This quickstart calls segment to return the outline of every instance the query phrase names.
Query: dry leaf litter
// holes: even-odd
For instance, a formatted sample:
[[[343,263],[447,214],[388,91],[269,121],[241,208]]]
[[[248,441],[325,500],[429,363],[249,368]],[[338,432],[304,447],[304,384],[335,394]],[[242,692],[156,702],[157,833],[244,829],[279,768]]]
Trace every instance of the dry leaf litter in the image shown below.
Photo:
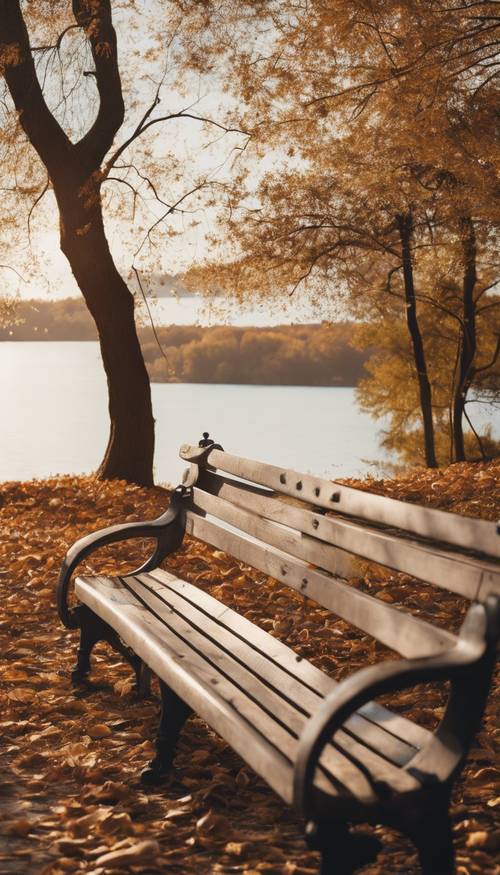
[[[81,535],[115,522],[152,518],[167,506],[168,492],[160,488],[144,489],[119,481],[103,482],[90,478],[65,478],[0,485],[0,649],[0,707],[2,783],[0,789],[0,873],[16,873],[111,875],[115,873],[275,873],[279,875],[317,874],[318,857],[304,847],[302,823],[199,718],[190,718],[180,741],[173,774],[162,787],[146,794],[139,784],[138,775],[152,754],[159,709],[157,698],[139,700],[133,690],[130,670],[104,643],[96,646],[91,688],[73,689],[68,679],[77,644],[77,634],[63,629],[56,618],[54,595],[59,564],[68,546]],[[250,618],[338,680],[385,655],[378,644],[285,587],[216,550],[188,538],[183,546],[165,565]],[[500,787],[495,744],[499,734],[492,694],[487,715],[454,794],[452,812],[459,875],[498,873]],[[492,520],[500,518],[500,466],[500,462],[454,465],[442,471],[426,471],[387,481],[344,481],[388,496]],[[459,597],[415,583],[405,575],[360,563],[358,576],[350,583],[396,605],[402,603],[448,628],[458,628],[466,606]],[[414,847],[397,833],[377,827],[384,849],[376,863],[364,867],[366,875],[418,873]],[[442,690],[427,687],[401,694],[391,705],[427,726],[434,726],[443,710]],[[137,566],[148,545],[142,540],[107,548],[83,567],[124,573]]]

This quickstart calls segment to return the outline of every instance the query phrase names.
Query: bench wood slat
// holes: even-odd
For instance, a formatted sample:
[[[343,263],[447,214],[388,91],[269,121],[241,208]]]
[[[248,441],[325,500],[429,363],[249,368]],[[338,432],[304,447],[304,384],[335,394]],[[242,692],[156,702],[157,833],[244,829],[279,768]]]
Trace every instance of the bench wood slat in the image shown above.
[[[202,625],[198,627],[191,622],[195,611],[179,604],[180,600],[172,594],[158,593],[147,587],[142,577],[136,578],[121,578],[122,584],[129,588],[166,627],[200,652],[207,661],[254,702],[258,710],[262,709],[286,731],[298,738],[310,714],[305,708],[303,690],[299,689],[300,703],[293,699],[294,690],[289,678],[285,689],[280,683],[276,666],[267,663],[267,668],[271,668],[266,677],[266,663],[259,651],[248,648],[244,642],[232,636],[232,650],[223,646],[224,632],[206,615],[201,614]],[[392,784],[405,785],[407,779],[400,775],[400,769],[392,766],[390,762],[364,746],[364,737],[361,743],[341,730],[335,740],[337,745],[364,764],[378,780],[387,780]],[[336,752],[329,744],[323,751],[322,765],[336,776]],[[368,726],[359,732],[359,719],[353,721],[359,736],[367,734],[373,745],[380,739],[381,732]],[[287,752],[293,750],[284,738],[280,728],[270,738],[279,747],[285,743]],[[256,721],[261,719],[256,713]]]
[[[206,457],[208,466],[293,497],[299,498],[317,506],[408,531],[421,536],[500,558],[500,539],[497,533],[497,524],[493,522],[463,517],[447,512],[412,504],[350,487],[337,482],[323,479],[291,470],[233,455],[214,448]],[[180,457],[195,464],[205,450],[186,444],[180,448]]]
[[[310,716],[316,711],[323,697],[311,691],[294,673],[286,671],[269,657],[267,651],[273,638],[266,632],[267,648],[261,648],[254,633],[255,625],[246,620],[246,637],[238,636],[217,617],[217,609],[208,612],[196,603],[199,589],[189,584],[180,589],[171,585],[170,580],[147,574],[137,578],[139,585],[155,595],[162,604],[175,610],[192,625],[214,640],[219,648],[251,669],[251,673],[270,686],[282,696],[291,701],[292,706],[301,710]],[[345,727],[360,741],[398,766],[405,765],[416,753],[416,748],[395,737],[357,713],[345,723]],[[128,576],[123,582],[136,590],[135,585]],[[217,600],[213,599],[216,607],[225,608]]]
[[[206,714],[205,700],[196,704],[196,711],[239,752],[250,765],[268,780],[268,775],[253,762],[253,754],[245,747],[249,742],[247,728],[260,735],[293,764],[297,747],[297,738],[305,724],[307,717],[289,706],[284,700],[266,688],[251,673],[219,651],[214,643],[195,631],[182,619],[165,608],[158,610],[158,599],[141,586],[140,579],[78,578],[75,585],[78,597],[115,628],[124,640],[154,670],[158,650],[174,651],[177,658],[174,665],[163,665],[162,676],[173,689],[192,706],[190,684],[179,683],[178,670],[179,660],[199,682],[209,684],[223,701],[234,709],[233,726],[227,728],[225,719],[220,720],[217,713]],[[401,794],[420,790],[420,784],[414,776],[382,759],[340,729],[334,740],[340,749],[327,745],[320,761],[324,771],[323,776],[318,775],[318,785],[327,793],[348,793],[366,802],[377,795],[372,781],[384,782]],[[280,794],[289,799],[290,789],[282,784],[291,780],[291,768],[281,779]],[[238,724],[242,735],[247,735],[245,743],[234,744],[234,724]],[[335,776],[335,787],[325,777],[329,771]],[[269,707],[273,702],[281,721]],[[147,609],[135,600],[134,596],[145,602]],[[133,586],[133,593],[122,585]],[[245,687],[239,686],[243,678]]]
[[[301,558],[308,559],[315,556],[315,563],[339,576],[352,576],[352,554],[415,577],[471,599],[485,599],[491,592],[500,595],[500,567],[490,562],[443,550],[437,547],[411,540],[339,517],[325,516],[303,508],[298,508],[248,489],[242,484],[207,472],[200,481],[201,485],[193,490],[196,506],[230,523],[228,505],[217,505],[217,498],[272,521],[291,527],[314,539]],[[334,553],[322,547],[321,542],[327,542],[337,548]]]
[[[219,623],[247,641],[250,637],[252,646],[257,647],[270,660],[298,679],[304,686],[321,699],[328,695],[337,684],[335,680],[304,658],[300,658],[286,645],[237,612],[231,609],[198,587],[179,578],[164,569],[156,569],[146,576],[165,585],[195,603],[203,611],[216,619]],[[371,702],[360,709],[358,713],[399,740],[403,740],[413,748],[419,749],[428,743],[431,733],[409,720],[392,712],[375,702]]]
[[[352,574],[353,557],[344,550],[302,532],[293,530],[283,521],[287,514],[277,514],[283,518],[273,521],[256,509],[259,504],[248,504],[246,508],[229,499],[205,491],[196,487],[193,490],[193,509],[215,517],[274,547],[321,568],[338,577],[345,579]],[[290,507],[301,516],[304,511]],[[261,497],[251,496],[259,502]],[[281,504],[277,500],[274,504]]]
[[[185,529],[191,534],[244,562],[283,582],[300,593],[309,597],[372,636],[391,649],[406,657],[426,656],[454,646],[457,640],[452,634],[433,626],[382,601],[376,599],[336,579],[311,568],[305,563],[269,548],[269,535],[265,544],[250,541],[239,534],[224,528],[188,510]],[[267,521],[258,521],[263,524]]]
[[[121,593],[110,589],[109,580],[78,577],[75,581],[75,591],[81,601],[112,626],[133,651],[161,678],[168,678],[168,683],[183,700],[210,725],[219,732],[234,749],[241,754],[258,774],[265,774],[267,782],[286,801],[291,805],[291,763],[282,750],[272,745],[266,736],[256,730],[252,724],[252,713],[247,720],[245,712],[246,699],[237,688],[225,681],[185,644],[172,636],[166,642],[164,626],[139,604],[130,604],[130,595],[123,589]]]

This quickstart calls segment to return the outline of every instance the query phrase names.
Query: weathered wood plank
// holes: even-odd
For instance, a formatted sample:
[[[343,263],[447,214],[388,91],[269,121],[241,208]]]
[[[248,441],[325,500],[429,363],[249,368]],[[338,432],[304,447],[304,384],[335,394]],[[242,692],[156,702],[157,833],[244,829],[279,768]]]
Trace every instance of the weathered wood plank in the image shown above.
[[[222,736],[249,764],[259,774],[264,774],[268,783],[285,801],[291,804],[291,760],[281,750],[277,750],[262,733],[257,731],[246,717],[244,708],[246,700],[233,685],[221,680],[219,675],[200,657],[172,636],[166,642],[164,628],[148,611],[124,596],[124,589],[110,597],[104,585],[98,587],[96,578],[78,577],[75,582],[75,591],[78,598],[113,627],[122,638],[158,677],[163,678],[186,703]]]
[[[192,511],[188,511],[186,529],[191,534],[231,554],[242,561],[266,573],[319,603],[405,657],[429,655],[454,646],[457,640],[454,636],[390,605],[374,598],[338,580],[311,568],[306,563],[274,550],[265,544],[250,541],[239,534],[223,528]],[[259,525],[272,526],[265,521],[259,521]],[[240,515],[245,512],[235,509]]]
[[[258,627],[246,619],[245,635],[238,634],[216,616],[221,613],[234,613],[212,598],[216,609],[207,610],[198,604],[199,589],[189,584],[179,589],[169,581],[161,581],[153,574],[136,577],[137,586],[144,588],[156,597],[160,604],[174,610],[191,625],[216,642],[218,648],[227,654],[229,666],[234,658],[254,675],[303,714],[310,716],[316,711],[323,697],[312,691],[293,673],[285,669],[269,657],[268,650],[272,647],[273,637],[266,632],[266,646],[261,646],[259,636],[255,634]],[[415,748],[359,715],[353,715],[344,726],[359,740],[397,765],[404,765],[417,753]],[[141,594],[141,590],[127,577],[123,582]],[[155,602],[144,596],[147,603],[154,607]],[[163,615],[158,605],[157,610]]]
[[[167,619],[161,619],[157,611],[134,601],[134,593],[103,578],[77,578],[76,585],[77,596],[116,629],[124,641],[204,719],[289,803],[291,796],[291,764],[294,760],[297,748],[296,730],[290,731],[281,723],[284,712],[280,709],[280,722],[226,674],[227,664],[226,655],[222,663],[214,658],[216,646],[212,644],[207,655],[207,638],[203,643],[203,651],[199,651],[200,638],[188,632],[181,619],[168,615]],[[320,762],[346,790],[365,803],[374,799],[373,781],[387,781],[398,792],[411,792],[419,789],[419,783],[412,775],[387,763],[341,730],[338,734],[338,742],[349,758],[328,745]],[[322,775],[317,775],[317,783],[326,792],[339,792]],[[292,718],[299,731],[306,722],[297,711]],[[354,764],[360,761],[360,769]]]
[[[247,639],[250,626],[252,646],[258,647],[273,662],[285,669],[288,674],[299,679],[304,686],[320,698],[325,698],[337,684],[334,678],[330,677],[305,659],[298,657],[292,649],[275,637],[270,635],[254,623],[217,600],[204,591],[162,569],[157,569],[148,575],[182,594],[187,599],[191,599],[199,607],[216,618],[218,622],[238,635]],[[387,733],[417,749],[422,747],[429,741],[430,735],[428,731],[409,720],[390,711],[377,703],[373,702],[362,707],[358,712],[367,720],[384,729]]]
[[[254,508],[244,508],[242,504],[236,505],[231,501],[211,494],[195,487],[193,491],[193,509],[220,519],[256,538],[269,544],[284,552],[324,569],[337,577],[346,578],[352,570],[352,557],[336,547],[316,538],[282,525],[282,518],[277,525],[254,512]],[[303,511],[293,508],[289,509],[302,516]],[[259,497],[253,496],[259,501]]]
[[[348,577],[352,570],[352,554],[418,578],[476,601],[482,589],[487,596],[492,592],[500,593],[500,567],[490,562],[443,550],[433,546],[373,528],[366,524],[315,513],[305,508],[296,507],[248,489],[243,485],[207,472],[202,479],[200,488],[194,487],[194,505],[205,512],[231,523],[230,504],[304,533],[301,551],[291,553],[324,568],[337,576]],[[282,547],[275,539],[270,543],[287,551],[287,538],[284,534]],[[290,545],[297,545],[297,539],[288,538]],[[333,545],[336,549],[325,547],[326,543]],[[490,585],[485,589],[486,581]]]
[[[298,498],[323,508],[405,530],[426,538],[452,544],[500,559],[500,538],[497,532],[497,523],[463,517],[443,511],[420,506],[355,489],[338,483],[260,462],[236,456],[215,449],[208,454],[208,465],[245,480],[263,485],[275,491]],[[200,448],[186,444],[180,448],[180,455],[184,460],[195,463],[200,457]]]
[[[288,646],[221,602],[211,596],[203,590],[177,577],[164,569],[156,569],[147,576],[172,589],[194,603],[224,626],[245,639],[251,638],[253,645],[266,655],[268,659],[280,666],[290,675],[297,678],[307,688],[321,699],[329,694],[338,683],[307,660],[297,656]],[[420,748],[427,744],[431,734],[426,730],[412,722],[390,711],[377,703],[372,702],[360,709],[359,713],[400,740],[404,740],[415,748]]]
[[[165,626],[170,631],[177,635],[201,654],[208,663],[236,686],[281,727],[268,737],[281,749],[284,742],[282,732],[283,728],[295,737],[299,737],[312,711],[304,702],[304,691],[298,690],[289,677],[285,688],[277,676],[277,667],[266,665],[261,654],[248,648],[245,642],[223,632],[220,627],[215,628],[212,620],[206,615],[197,616],[194,608],[190,608],[171,592],[169,597],[144,585],[144,579],[140,578],[122,578],[122,583],[131,589]],[[336,744],[358,759],[375,775],[382,776],[394,786],[411,788],[398,768],[394,768],[389,761],[381,760],[378,752],[365,748],[365,742],[375,749],[383,734],[377,728],[366,725],[364,720],[355,717],[348,729],[352,732],[356,731],[357,738],[351,737],[341,729],[336,737]],[[335,775],[337,763],[333,748],[326,746],[322,760],[323,766]],[[401,749],[401,745],[393,745],[391,750],[404,766],[409,759]],[[257,710],[255,717],[258,726],[261,718]]]

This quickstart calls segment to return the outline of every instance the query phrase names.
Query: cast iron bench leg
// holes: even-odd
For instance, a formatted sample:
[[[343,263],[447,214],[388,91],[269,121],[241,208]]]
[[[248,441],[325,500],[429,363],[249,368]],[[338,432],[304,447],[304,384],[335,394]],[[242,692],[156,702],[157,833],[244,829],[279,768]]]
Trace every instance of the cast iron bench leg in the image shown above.
[[[422,875],[455,875],[455,859],[451,824],[449,814],[449,803],[448,799],[434,803],[430,801],[426,810],[421,812],[416,822],[405,830],[416,846],[418,851]]]
[[[311,849],[319,850],[321,854],[321,860],[320,875],[351,875],[358,869],[374,861],[381,849],[381,844],[375,836],[363,833],[352,833],[347,823],[338,821],[326,822],[318,826],[312,823],[308,823],[306,829],[306,842]]]
[[[74,684],[84,683],[91,669],[90,659],[93,648],[98,642],[106,637],[108,630],[105,623],[92,611],[83,604],[74,610],[77,616],[80,630],[80,639],[79,646],[77,650],[77,660],[71,671],[71,679]]]
[[[140,658],[123,643],[115,631],[101,618],[85,605],[80,605],[74,610],[78,617],[80,632],[80,642],[77,651],[77,660],[71,671],[71,682],[76,685],[85,683],[91,668],[90,658],[94,647],[100,640],[108,643],[125,658],[134,670],[136,678],[136,691],[143,696],[149,693],[149,671]]]
[[[176,745],[181,731],[192,710],[167,684],[160,680],[159,682],[162,702],[160,722],[156,743],[156,755],[141,775],[141,783],[148,785],[154,785],[160,783],[170,770],[175,754]]]

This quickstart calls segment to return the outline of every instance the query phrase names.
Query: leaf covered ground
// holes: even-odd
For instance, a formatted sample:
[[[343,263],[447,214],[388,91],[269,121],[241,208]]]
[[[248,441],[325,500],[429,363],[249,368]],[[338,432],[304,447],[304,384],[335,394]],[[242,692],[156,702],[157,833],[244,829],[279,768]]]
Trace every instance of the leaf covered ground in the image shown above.
[[[114,522],[155,517],[168,503],[168,492],[159,488],[146,490],[117,481],[105,483],[91,478],[65,478],[0,485],[0,729],[2,741],[0,752],[0,873],[82,873],[104,875],[115,872],[160,873],[275,873],[279,875],[305,875],[317,872],[317,856],[304,847],[302,824],[215,734],[196,718],[190,719],[183,733],[172,778],[161,788],[145,794],[137,777],[151,755],[158,714],[157,699],[139,700],[133,691],[130,670],[105,644],[97,645],[91,687],[73,690],[68,679],[77,643],[76,633],[63,630],[55,616],[54,591],[59,564],[68,546],[81,535]],[[207,590],[294,647],[296,651],[339,679],[380,656],[380,647],[322,609],[222,553],[189,539],[166,566]],[[452,813],[459,874],[493,875],[499,848],[500,790],[495,755],[495,696],[491,697],[486,718],[454,794]],[[500,518],[500,462],[455,465],[443,471],[421,472],[397,480],[350,483],[395,497],[487,519]],[[433,620],[455,629],[459,625],[465,606],[459,598],[441,591],[438,603],[432,590],[386,570],[359,566],[359,576],[351,582],[383,600],[431,612]],[[406,840],[385,828],[376,828],[385,848],[375,864],[365,867],[366,875],[418,873],[414,850]],[[442,692],[429,687],[399,696],[398,709],[432,727],[442,712]],[[136,566],[146,547],[143,541],[109,547],[102,566],[122,573]]]

